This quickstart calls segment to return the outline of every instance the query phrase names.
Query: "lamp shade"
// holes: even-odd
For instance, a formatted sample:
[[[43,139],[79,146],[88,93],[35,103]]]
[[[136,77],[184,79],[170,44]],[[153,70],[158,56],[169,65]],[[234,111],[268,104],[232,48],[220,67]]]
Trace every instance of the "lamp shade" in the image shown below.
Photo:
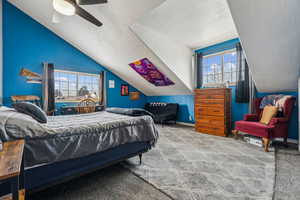
[[[70,3],[73,1],[59,0],[53,0],[53,6],[56,11],[64,15],[70,16],[75,15],[76,9],[73,3]]]
[[[130,94],[129,95],[131,100],[136,101],[134,100],[139,100],[140,98],[140,92],[130,92]]]

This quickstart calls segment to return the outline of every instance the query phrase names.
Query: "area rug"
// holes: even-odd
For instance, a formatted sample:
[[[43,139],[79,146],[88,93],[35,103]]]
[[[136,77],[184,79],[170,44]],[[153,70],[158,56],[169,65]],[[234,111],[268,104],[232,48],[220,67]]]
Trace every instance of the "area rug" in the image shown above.
[[[272,199],[274,189],[275,169],[275,158],[273,149],[268,153],[264,152],[263,149],[232,138],[228,138],[208,135],[195,132],[192,128],[188,128],[177,126],[168,126],[163,128],[159,126],[160,132],[160,137],[157,146],[143,156],[143,165],[138,165],[138,158],[133,158],[122,164],[135,174],[165,193],[178,200],[208,200],[212,199],[233,200],[251,199],[260,200]]]
[[[70,181],[50,188],[30,195],[25,199],[34,200],[172,200],[171,198],[158,190],[133,174],[129,170],[125,169],[120,165],[115,165],[78,178]]]
[[[300,198],[300,189],[299,191],[300,185],[300,153],[298,150],[298,146],[296,145],[294,146],[290,144],[288,149],[283,147],[279,147],[277,148],[276,159],[276,178],[274,200],[299,200]]]

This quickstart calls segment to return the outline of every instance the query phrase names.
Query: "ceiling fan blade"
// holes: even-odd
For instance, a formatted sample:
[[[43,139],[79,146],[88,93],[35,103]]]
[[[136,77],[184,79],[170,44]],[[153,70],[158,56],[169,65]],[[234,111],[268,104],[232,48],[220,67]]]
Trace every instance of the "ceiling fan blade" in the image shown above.
[[[80,16],[90,22],[99,27],[103,25],[99,20],[85,10],[77,5],[75,5],[76,9],[76,14]]]
[[[77,4],[82,5],[90,5],[99,4],[103,4],[109,2],[106,0],[76,0]]]

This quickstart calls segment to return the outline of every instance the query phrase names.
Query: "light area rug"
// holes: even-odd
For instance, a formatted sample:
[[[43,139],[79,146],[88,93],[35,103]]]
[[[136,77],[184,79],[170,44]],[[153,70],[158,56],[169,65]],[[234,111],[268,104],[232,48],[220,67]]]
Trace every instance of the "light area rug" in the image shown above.
[[[264,152],[263,149],[232,138],[228,138],[209,135],[196,132],[191,127],[173,126],[159,127],[160,135],[157,146],[143,156],[143,164],[139,166],[139,160],[135,157],[122,164],[140,177],[160,190],[169,195],[174,199],[181,200],[213,200],[217,199],[224,200],[253,200],[271,200],[273,195],[275,174],[275,159],[274,148],[268,153]]]

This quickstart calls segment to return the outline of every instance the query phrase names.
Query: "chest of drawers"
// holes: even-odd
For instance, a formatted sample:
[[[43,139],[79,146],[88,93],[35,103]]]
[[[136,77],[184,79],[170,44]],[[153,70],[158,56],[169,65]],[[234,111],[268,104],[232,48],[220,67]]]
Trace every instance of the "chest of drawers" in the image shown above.
[[[226,136],[229,134],[231,127],[231,89],[227,88],[212,88],[208,89],[195,89],[195,119],[196,123],[195,125],[196,131],[209,134],[221,136]]]

